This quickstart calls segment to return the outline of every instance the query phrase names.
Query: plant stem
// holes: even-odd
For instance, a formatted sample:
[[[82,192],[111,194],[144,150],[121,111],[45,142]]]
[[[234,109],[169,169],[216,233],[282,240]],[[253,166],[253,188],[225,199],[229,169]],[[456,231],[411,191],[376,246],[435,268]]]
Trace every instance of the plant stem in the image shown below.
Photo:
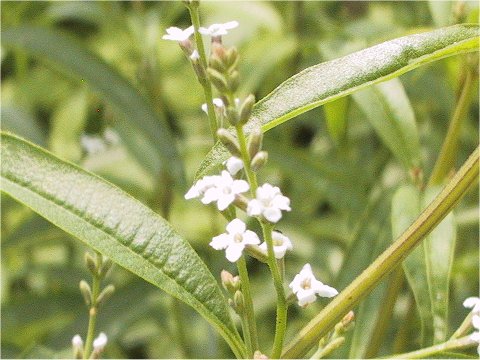
[[[258,185],[257,180],[255,174],[251,168],[251,160],[248,152],[246,138],[243,129],[242,125],[237,125],[236,127],[237,135],[244,165],[245,172],[247,179],[250,184],[250,189],[252,197],[257,196],[255,195]]]
[[[247,322],[248,330],[244,331],[244,335],[249,357],[250,356],[253,356],[253,351],[257,350],[259,349],[254,310],[250,287],[248,272],[246,265],[245,256],[244,258],[243,254],[237,262],[238,269],[240,278],[242,291],[245,301],[245,307],[244,311]]]
[[[429,186],[441,184],[452,168],[454,167],[461,127],[464,118],[472,97],[471,95],[474,83],[474,74],[472,69],[468,68],[461,93],[456,106],[454,113],[450,122],[448,130],[439,155],[432,171],[429,181]]]
[[[200,24],[199,11],[199,4],[194,2],[187,6],[190,16],[192,24],[194,28],[194,33],[197,50],[199,54],[201,63],[205,70],[206,70],[208,66],[202,36],[199,31]],[[204,81],[200,81],[204,91],[207,106],[207,110],[209,121],[210,130],[213,138],[214,144],[217,142],[217,134],[218,126],[217,122],[216,115],[213,103],[212,88],[211,84],[207,76]]]
[[[473,311],[469,313],[460,326],[451,337],[450,340],[452,340],[460,337],[466,335],[469,330],[471,329],[472,325]]]
[[[89,320],[87,336],[85,344],[85,348],[83,354],[83,359],[88,359],[92,350],[92,346],[95,334],[95,329],[98,310],[97,305],[97,300],[100,290],[100,279],[98,275],[94,275],[92,282],[92,297],[91,301],[92,301],[89,311]]]
[[[388,359],[407,359],[430,358],[436,354],[443,352],[460,349],[467,348],[477,344],[477,343],[469,338],[469,336],[458,339],[452,340],[426,348],[411,352],[392,356],[388,357]]]
[[[282,357],[289,358],[299,358],[303,356],[350,310],[363,298],[389,273],[394,270],[419,243],[427,235],[435,228],[452,209],[457,202],[462,198],[473,183],[477,180],[479,172],[479,148],[477,147],[457,173],[431,203],[408,229],[365,270],[314,318],[300,331],[293,341],[289,344]]]
[[[172,297],[170,305],[171,311],[175,320],[175,329],[174,333],[178,344],[180,348],[180,353],[181,357],[190,358],[190,347],[187,338],[184,325],[184,320],[183,320],[181,308],[183,304],[176,298]]]

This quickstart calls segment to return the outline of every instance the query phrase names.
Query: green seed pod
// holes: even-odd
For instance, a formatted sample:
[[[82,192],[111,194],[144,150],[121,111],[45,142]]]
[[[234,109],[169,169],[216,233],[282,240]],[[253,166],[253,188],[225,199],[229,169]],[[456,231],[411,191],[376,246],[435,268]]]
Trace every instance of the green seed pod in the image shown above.
[[[223,75],[219,72],[218,71],[211,68],[206,69],[210,79],[210,80],[215,87],[216,87],[219,92],[223,93],[227,93],[229,90],[229,85],[227,81]]]
[[[240,122],[242,125],[246,123],[249,119],[251,115],[253,107],[255,103],[255,99],[254,95],[250,94],[244,101],[241,107],[240,112]]]
[[[225,129],[222,128],[217,130],[217,135],[219,139],[225,146],[230,152],[231,154],[240,158],[241,158],[241,154],[240,147],[236,138],[229,132]]]
[[[91,290],[89,285],[85,280],[81,280],[79,284],[79,287],[85,302],[87,306],[90,306],[92,303],[92,295]]]
[[[248,140],[248,144],[247,146],[250,158],[253,158],[261,150],[263,138],[263,134],[260,128],[255,128],[251,133]]]
[[[239,314],[243,313],[245,304],[244,304],[245,302],[244,297],[241,291],[236,291],[233,298],[233,301],[236,309]]]
[[[85,254],[85,258],[84,258],[86,266],[93,276],[97,276],[98,272],[97,265],[96,261],[90,253],[86,252]]]
[[[109,284],[111,285],[106,286],[99,295],[97,299],[97,306],[99,307],[103,305],[113,294],[115,290],[115,289],[114,285],[113,285]]]
[[[234,106],[228,106],[226,109],[226,115],[228,120],[232,126],[236,126],[239,122],[240,118],[239,119],[239,114],[237,108]]]
[[[268,160],[268,153],[265,151],[259,151],[252,160],[251,162],[251,166],[252,170],[256,172],[264,166]]]

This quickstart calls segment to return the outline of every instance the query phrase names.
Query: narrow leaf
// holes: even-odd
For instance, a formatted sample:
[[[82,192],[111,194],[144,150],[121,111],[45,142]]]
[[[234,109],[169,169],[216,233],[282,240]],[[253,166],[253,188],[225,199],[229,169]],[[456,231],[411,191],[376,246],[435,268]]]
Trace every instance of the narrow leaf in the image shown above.
[[[424,241],[425,258],[427,267],[427,273],[433,319],[434,343],[440,343],[446,341],[448,332],[448,315],[449,293],[450,274],[452,269],[453,263],[456,239],[456,224],[453,211],[436,227]],[[441,190],[441,187],[432,187],[426,189],[423,195],[422,204],[424,209],[428,205]]]
[[[334,60],[319,64],[306,69],[287,80],[256,104],[251,118],[246,128],[247,134],[252,128],[261,127],[264,132],[275,127],[290,119],[307,111],[352,93],[373,84],[382,82],[399,76],[422,65],[456,54],[475,51],[478,47],[478,25],[464,24],[444,28],[424,33],[406,36],[385,42]],[[217,166],[228,157],[228,151],[218,142],[209,153],[197,172],[197,178],[204,175]]]
[[[119,189],[98,177],[59,159],[46,151],[10,134],[1,133],[1,154],[2,158],[1,179],[1,190],[28,206],[60,228],[73,235],[122,266],[191,306],[216,328],[229,344],[238,357],[244,355],[241,340],[230,318],[225,300],[214,278],[205,265],[188,243],[163,219],[148,208]]]
[[[424,244],[422,241],[402,263],[408,283],[413,293],[418,311],[420,316],[422,332],[421,336],[423,346],[431,345],[433,341],[433,321],[427,274],[427,268],[424,251]],[[403,233],[414,221],[420,213],[421,207],[421,195],[419,190],[413,185],[406,185],[399,188],[392,199],[392,210],[391,214],[392,234],[392,238],[395,239]]]
[[[110,104],[115,112],[116,127],[122,138],[141,164],[153,174],[157,175],[162,167],[166,170],[183,185],[184,178],[179,155],[172,135],[166,123],[156,114],[151,105],[125,78],[103,60],[80,44],[76,40],[48,29],[28,27],[19,27],[2,31],[2,46],[21,48],[29,53],[46,59],[52,63],[61,66],[67,74],[85,82],[92,89],[106,102]],[[139,143],[151,149],[146,157],[138,148]]]

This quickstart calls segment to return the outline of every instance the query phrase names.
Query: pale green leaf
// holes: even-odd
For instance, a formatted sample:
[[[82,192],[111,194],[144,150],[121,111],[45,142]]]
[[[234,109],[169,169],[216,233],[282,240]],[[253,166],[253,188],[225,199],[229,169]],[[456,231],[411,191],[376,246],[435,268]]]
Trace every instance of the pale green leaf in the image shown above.
[[[410,35],[388,41],[334,60],[319,64],[306,69],[287,80],[256,104],[251,119],[245,128],[247,133],[253,128],[261,127],[264,132],[294,117],[314,108],[352,93],[365,87],[397,77],[420,66],[452,55],[475,51],[478,47],[478,25],[466,24],[453,26],[419,34]],[[228,157],[228,152],[219,142],[209,153],[197,172],[197,178],[202,176],[220,164]]]
[[[85,48],[74,39],[44,28],[21,27],[2,30],[2,45],[8,47],[21,48],[33,55],[46,59],[50,62],[61,67],[69,75],[77,79],[82,80],[104,100],[111,105],[115,113],[115,125],[123,140],[141,164],[153,174],[157,175],[162,168],[168,170],[173,177],[183,184],[184,180],[182,164],[171,132],[167,124],[157,115],[152,106],[125,78],[96,55]]]
[[[228,308],[218,285],[206,266],[187,242],[163,219],[148,208],[119,189],[98,177],[59,159],[46,151],[12,135],[3,133],[1,147],[2,164],[1,175],[1,190],[29,207],[60,228],[73,235],[122,266],[191,306],[213,325],[229,344],[238,357],[244,355],[244,347],[228,312]]]

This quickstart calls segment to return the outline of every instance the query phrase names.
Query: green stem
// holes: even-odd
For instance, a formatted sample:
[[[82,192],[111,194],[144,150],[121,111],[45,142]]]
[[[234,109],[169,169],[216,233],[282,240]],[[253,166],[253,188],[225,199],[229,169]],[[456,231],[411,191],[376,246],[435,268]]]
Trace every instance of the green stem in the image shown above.
[[[454,167],[461,127],[466,112],[472,98],[471,94],[473,89],[474,81],[473,69],[468,69],[466,75],[461,93],[456,106],[454,113],[450,122],[448,130],[439,155],[432,171],[429,181],[429,186],[442,184],[443,180],[448,174],[450,170]]]
[[[199,31],[200,24],[199,11],[198,3],[193,2],[187,6],[190,16],[192,24],[194,28],[194,35],[198,53],[199,53],[201,63],[205,70],[208,66],[202,36]],[[209,121],[210,130],[215,144],[217,141],[217,133],[218,127],[215,110],[213,102],[212,86],[207,76],[204,81],[200,81],[204,91],[207,106],[207,110]]]
[[[318,341],[322,337],[340,321],[342,317],[364,298],[387,274],[394,270],[419,243],[427,235],[437,226],[463,196],[478,177],[479,171],[479,148],[477,147],[458,172],[409,228],[364,271],[315,317],[304,327],[287,347],[282,357],[289,358],[299,358],[305,355]]]
[[[281,275],[274,255],[272,235],[273,225],[262,221],[261,224],[264,239],[267,244],[268,263],[273,279],[277,295],[277,306],[276,325],[274,343],[271,358],[280,358],[285,335],[287,318],[287,303],[285,294]]]
[[[183,304],[176,298],[172,297],[170,306],[173,316],[175,320],[175,331],[174,333],[177,341],[180,348],[181,353],[181,357],[187,358],[191,357],[189,344],[184,325],[184,320],[183,320],[181,308]]]
[[[460,326],[451,337],[450,340],[452,340],[458,338],[467,334],[472,327],[472,323],[473,311],[469,313]]]
[[[438,354],[438,353],[467,348],[478,344],[469,338],[468,336],[462,338],[448,341],[444,343],[438,344],[430,347],[407,353],[391,356],[387,359],[411,359],[428,358],[432,358],[432,355]]]
[[[89,320],[87,336],[83,356],[84,359],[88,359],[92,350],[92,345],[94,340],[97,315],[98,311],[97,304],[97,299],[100,292],[100,278],[94,274],[92,284],[92,302],[91,306],[89,310]]]
[[[244,168],[247,179],[250,184],[250,189],[252,197],[256,197],[255,193],[258,187],[257,179],[255,174],[251,168],[251,161],[247,147],[247,143],[245,135],[243,129],[242,125],[237,125],[236,127],[237,135],[240,147],[240,150],[242,155],[242,159],[244,164]]]
[[[253,351],[259,350],[255,317],[249,279],[248,272],[246,265],[245,256],[244,258],[243,254],[237,262],[237,265],[241,282],[241,286],[243,295],[245,300],[245,308],[244,310],[247,323],[247,331],[244,330],[244,335],[249,357],[253,356]]]

